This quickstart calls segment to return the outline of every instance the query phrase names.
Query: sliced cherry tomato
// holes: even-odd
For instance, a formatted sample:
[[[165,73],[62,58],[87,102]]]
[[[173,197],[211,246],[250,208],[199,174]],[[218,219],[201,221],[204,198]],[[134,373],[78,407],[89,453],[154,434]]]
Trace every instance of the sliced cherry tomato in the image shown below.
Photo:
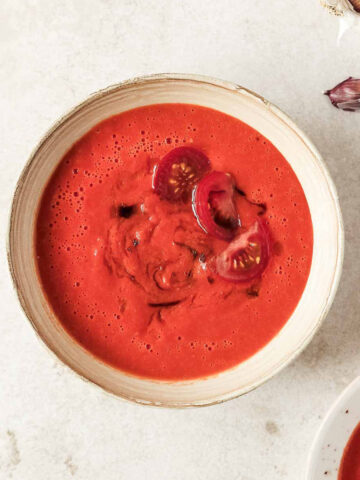
[[[233,177],[228,173],[213,171],[202,179],[193,191],[193,210],[199,224],[204,231],[222,240],[230,241],[234,238],[236,231],[240,224],[240,220],[237,211],[234,200],[235,184]]]
[[[153,187],[155,191],[160,197],[172,202],[181,201],[186,202],[189,198],[194,185],[202,178],[204,174],[208,172],[210,168],[210,162],[206,155],[194,148],[190,147],[181,147],[171,150],[161,161],[155,171],[153,181]]]
[[[270,234],[267,225],[263,219],[258,219],[248,230],[242,233],[230,243],[227,249],[216,258],[216,270],[219,276],[229,281],[236,282],[245,282],[260,277],[268,264],[270,256]]]

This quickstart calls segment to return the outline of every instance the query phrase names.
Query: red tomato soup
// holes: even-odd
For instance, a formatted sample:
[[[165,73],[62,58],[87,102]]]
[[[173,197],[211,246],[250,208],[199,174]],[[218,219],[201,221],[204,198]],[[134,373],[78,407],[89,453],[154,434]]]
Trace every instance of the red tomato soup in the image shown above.
[[[36,259],[43,290],[56,316],[67,331],[92,354],[115,367],[137,376],[177,380],[208,376],[235,366],[253,355],[273,338],[288,320],[300,299],[307,281],[312,260],[313,234],[310,212],[302,187],[287,161],[269,141],[249,126],[234,118],[214,110],[194,105],[176,104],[160,104],[130,110],[101,122],[79,140],[63,158],[50,179],[41,198],[36,227]]]
[[[355,429],[350,438],[345,448],[340,467],[338,479],[341,480],[360,480],[360,423]]]

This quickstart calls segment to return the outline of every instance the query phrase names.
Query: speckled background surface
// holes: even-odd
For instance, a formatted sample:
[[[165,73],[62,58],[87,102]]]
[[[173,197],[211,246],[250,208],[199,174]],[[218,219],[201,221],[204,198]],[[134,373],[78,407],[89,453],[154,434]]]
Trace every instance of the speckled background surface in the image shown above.
[[[245,397],[221,405],[199,410],[173,411],[146,408],[121,402],[84,383],[50,356],[36,338],[19,307],[12,289],[6,263],[4,239],[0,264],[0,480],[99,480],[145,479],[188,480],[270,480],[302,478],[310,445],[323,416],[340,391],[360,372],[360,259],[360,187],[360,114],[343,113],[331,107],[321,92],[352,74],[360,76],[360,30],[346,34],[340,48],[336,47],[337,20],[326,13],[315,0],[207,0],[65,0],[61,2],[45,0],[1,0],[0,7],[0,204],[1,235],[5,237],[9,206],[17,178],[35,144],[60,115],[98,89],[136,75],[167,71],[207,74],[234,81],[259,92],[285,110],[313,140],[323,155],[338,188],[345,221],[346,251],[343,277],[331,312],[313,342],[293,364],[261,388]]]

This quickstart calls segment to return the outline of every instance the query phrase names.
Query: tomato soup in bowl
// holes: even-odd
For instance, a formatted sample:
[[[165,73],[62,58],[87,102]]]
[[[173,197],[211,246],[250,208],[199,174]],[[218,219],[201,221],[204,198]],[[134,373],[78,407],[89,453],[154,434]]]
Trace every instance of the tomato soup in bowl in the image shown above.
[[[94,96],[60,122],[38,148],[20,180],[14,202],[10,232],[10,263],[24,309],[42,338],[59,357],[84,376],[118,395],[145,403],[180,406],[214,403],[248,391],[277,371],[308,342],[329,307],[338,280],[342,255],[342,226],[335,191],[318,154],[287,117],[259,97],[233,85],[196,77],[157,76],[119,85]],[[32,261],[24,264],[25,249],[33,250]],[[15,238],[27,243],[26,248],[14,244]]]
[[[308,480],[329,479],[334,480],[360,480],[360,377],[358,377],[344,390],[335,402],[324,419],[315,438],[310,451],[307,473],[305,478]]]
[[[343,454],[338,477],[339,480],[360,480],[360,422],[352,433],[346,446]]]

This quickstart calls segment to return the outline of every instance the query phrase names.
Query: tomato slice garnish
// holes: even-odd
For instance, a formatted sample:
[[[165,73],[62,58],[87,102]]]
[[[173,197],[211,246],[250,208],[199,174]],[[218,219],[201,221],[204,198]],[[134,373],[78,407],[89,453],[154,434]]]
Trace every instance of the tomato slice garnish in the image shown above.
[[[197,149],[190,147],[179,147],[172,150],[164,156],[154,173],[153,183],[153,187],[156,193],[162,198],[172,202],[181,201],[186,202],[189,198],[194,185],[210,170],[210,162],[207,156]]]
[[[222,252],[216,259],[216,270],[218,275],[226,280],[234,282],[245,282],[260,277],[268,264],[270,256],[270,233],[268,227],[263,219],[257,219],[255,223],[246,231],[242,233],[233,240],[225,251]]]
[[[193,197],[192,204],[194,213],[200,226],[205,232],[223,240],[230,241],[233,239],[240,224],[240,220],[237,211],[234,199],[235,187],[235,183],[233,177],[228,173],[213,171],[202,179],[193,191]]]

